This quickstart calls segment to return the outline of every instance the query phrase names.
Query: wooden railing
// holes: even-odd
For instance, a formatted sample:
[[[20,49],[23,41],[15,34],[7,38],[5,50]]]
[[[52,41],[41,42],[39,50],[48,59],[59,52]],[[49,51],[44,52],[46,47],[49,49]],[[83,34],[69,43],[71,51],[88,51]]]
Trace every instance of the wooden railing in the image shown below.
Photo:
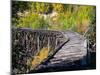
[[[27,28],[29,29],[23,28],[13,28],[12,31],[12,62],[13,72],[15,69],[19,71],[16,73],[26,73],[28,69],[28,65],[25,63],[27,63],[27,59],[29,59],[36,55],[36,54],[40,52],[40,50],[44,48],[45,47],[49,48],[48,49],[50,48],[50,51],[48,57],[52,56],[68,39],[68,38],[65,37],[60,31],[44,30],[34,30]]]

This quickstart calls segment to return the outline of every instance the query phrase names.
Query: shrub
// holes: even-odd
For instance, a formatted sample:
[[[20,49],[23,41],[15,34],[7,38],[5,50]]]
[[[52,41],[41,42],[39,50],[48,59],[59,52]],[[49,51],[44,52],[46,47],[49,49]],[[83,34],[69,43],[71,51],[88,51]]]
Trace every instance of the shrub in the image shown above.
[[[18,20],[18,24],[17,27],[24,27],[36,29],[46,29],[48,25],[48,22],[44,20],[44,18],[39,16],[37,13],[29,13],[29,14],[23,17],[22,17]]]

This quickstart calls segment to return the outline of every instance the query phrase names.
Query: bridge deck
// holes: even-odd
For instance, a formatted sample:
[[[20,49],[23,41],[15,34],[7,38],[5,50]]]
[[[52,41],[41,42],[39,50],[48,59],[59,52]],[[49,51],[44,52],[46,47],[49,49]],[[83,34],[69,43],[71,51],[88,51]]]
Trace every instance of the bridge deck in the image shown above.
[[[12,34],[12,60],[13,68],[14,73],[27,73],[32,71],[30,70],[33,70],[32,72],[41,72],[40,70],[44,71],[42,72],[51,71],[56,71],[56,69],[64,68],[64,66],[66,70],[69,67],[67,66],[73,65],[75,61],[82,61],[78,63],[78,65],[82,65],[86,64],[86,60],[85,58],[87,54],[86,42],[85,41],[86,39],[84,37],[77,33],[72,31],[59,31],[43,30],[38,30],[22,29],[13,29]],[[43,49],[45,48],[43,47],[47,47],[49,50],[49,46],[51,49],[48,55],[45,60],[43,58],[43,61],[36,65],[37,66],[33,69],[33,67],[31,63],[33,60],[33,56],[39,56],[35,54],[40,54],[39,52]],[[28,67],[25,67],[26,66]]]
[[[45,71],[47,71],[48,68],[48,71],[55,71],[56,69],[54,68],[59,68],[59,69],[66,66],[67,67],[74,64],[73,63],[73,62],[79,60],[81,60],[81,64],[80,62],[81,66],[82,64],[86,64],[86,59],[84,59],[87,53],[87,50],[85,44],[86,46],[85,38],[78,34],[78,33],[70,31],[65,31],[67,32],[61,32],[66,36],[64,37],[69,37],[69,41],[55,54],[53,58],[49,60],[50,61],[45,64],[41,64],[37,69],[37,71],[42,71],[40,70]]]
[[[55,62],[56,64],[55,59],[57,62],[57,59],[60,63],[61,61],[58,60],[66,61],[70,60],[71,61],[77,60],[81,58],[86,55],[86,51],[87,52],[85,47],[84,46],[84,39],[82,38],[83,37],[78,34],[77,33],[68,31],[69,32],[64,32],[64,35],[67,35],[70,39],[59,51],[55,54],[54,58],[49,61],[52,61],[52,63]]]

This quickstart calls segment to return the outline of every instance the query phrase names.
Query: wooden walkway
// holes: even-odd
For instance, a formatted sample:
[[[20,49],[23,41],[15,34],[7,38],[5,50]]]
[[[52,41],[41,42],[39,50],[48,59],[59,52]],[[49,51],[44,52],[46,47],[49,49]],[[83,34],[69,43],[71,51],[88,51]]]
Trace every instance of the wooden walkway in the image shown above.
[[[40,30],[24,29],[13,29],[12,34],[12,63],[13,71],[14,73],[18,73],[39,72],[48,72],[53,71],[53,72],[58,70],[61,71],[61,68],[65,68],[65,70],[66,70],[71,67],[73,67],[77,65],[82,66],[87,64],[86,60],[87,52],[87,48],[86,39],[81,35],[75,32],[71,31],[60,31],[44,30]],[[34,57],[39,51],[45,47],[53,49],[49,52],[49,53],[47,57],[42,61],[44,62],[39,63],[34,69],[30,67],[33,67],[31,63],[33,59],[33,55]],[[27,62],[29,59],[29,64],[27,64]],[[77,64],[74,62],[79,61]]]
[[[59,70],[62,66],[62,68],[66,66],[66,67],[75,64],[72,62],[78,61],[76,60],[80,60],[80,63],[77,64],[84,65],[86,64],[86,58],[87,52],[86,43],[85,39],[86,40],[84,37],[79,34],[75,32],[69,31],[63,31],[65,32],[61,32],[66,36],[64,37],[68,37],[69,39],[69,41],[63,46],[62,47],[53,57],[53,58],[50,59],[47,63],[43,64],[41,64],[36,70],[39,72],[42,68],[42,71],[46,71],[48,68],[49,70],[47,71],[51,70],[51,71],[55,71],[55,68],[59,68]],[[33,72],[35,72],[34,70]]]

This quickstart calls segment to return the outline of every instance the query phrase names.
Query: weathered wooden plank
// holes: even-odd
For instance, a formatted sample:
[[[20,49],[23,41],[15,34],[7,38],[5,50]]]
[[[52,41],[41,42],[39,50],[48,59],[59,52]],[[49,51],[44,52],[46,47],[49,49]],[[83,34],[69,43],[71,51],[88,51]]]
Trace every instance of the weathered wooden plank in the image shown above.
[[[39,54],[40,51],[46,47],[49,47],[47,48],[48,50],[50,46],[50,51],[48,55],[48,57],[54,55],[55,51],[56,53],[57,48],[59,48],[67,39],[68,41],[68,38],[66,38],[66,40],[63,37],[62,33],[60,31],[44,30],[36,30],[28,29],[18,28],[16,29],[12,29],[12,54],[13,72],[16,73],[25,73],[29,72],[29,71],[31,67],[29,67],[33,64],[31,64],[34,57],[38,54]],[[44,60],[43,60],[45,63],[45,60],[49,59],[47,58]],[[57,41],[56,39],[57,37]]]
[[[49,60],[50,61],[46,63],[46,66],[45,64],[41,64],[37,69],[37,71],[42,69],[42,70],[47,68],[51,68],[52,69],[51,67],[55,68],[58,67],[58,69],[61,65],[63,67],[66,66],[64,65],[69,66],[73,64],[75,60],[76,61],[79,60],[82,62],[78,63],[82,65],[86,64],[86,58],[84,58],[87,54],[87,49],[84,45],[85,42],[86,44],[85,40],[87,40],[81,35],[75,32],[69,31],[63,31],[65,32],[61,32],[66,36],[64,37],[68,37],[69,39],[69,41],[55,54],[53,58]],[[69,63],[73,63],[71,64],[69,65]]]

